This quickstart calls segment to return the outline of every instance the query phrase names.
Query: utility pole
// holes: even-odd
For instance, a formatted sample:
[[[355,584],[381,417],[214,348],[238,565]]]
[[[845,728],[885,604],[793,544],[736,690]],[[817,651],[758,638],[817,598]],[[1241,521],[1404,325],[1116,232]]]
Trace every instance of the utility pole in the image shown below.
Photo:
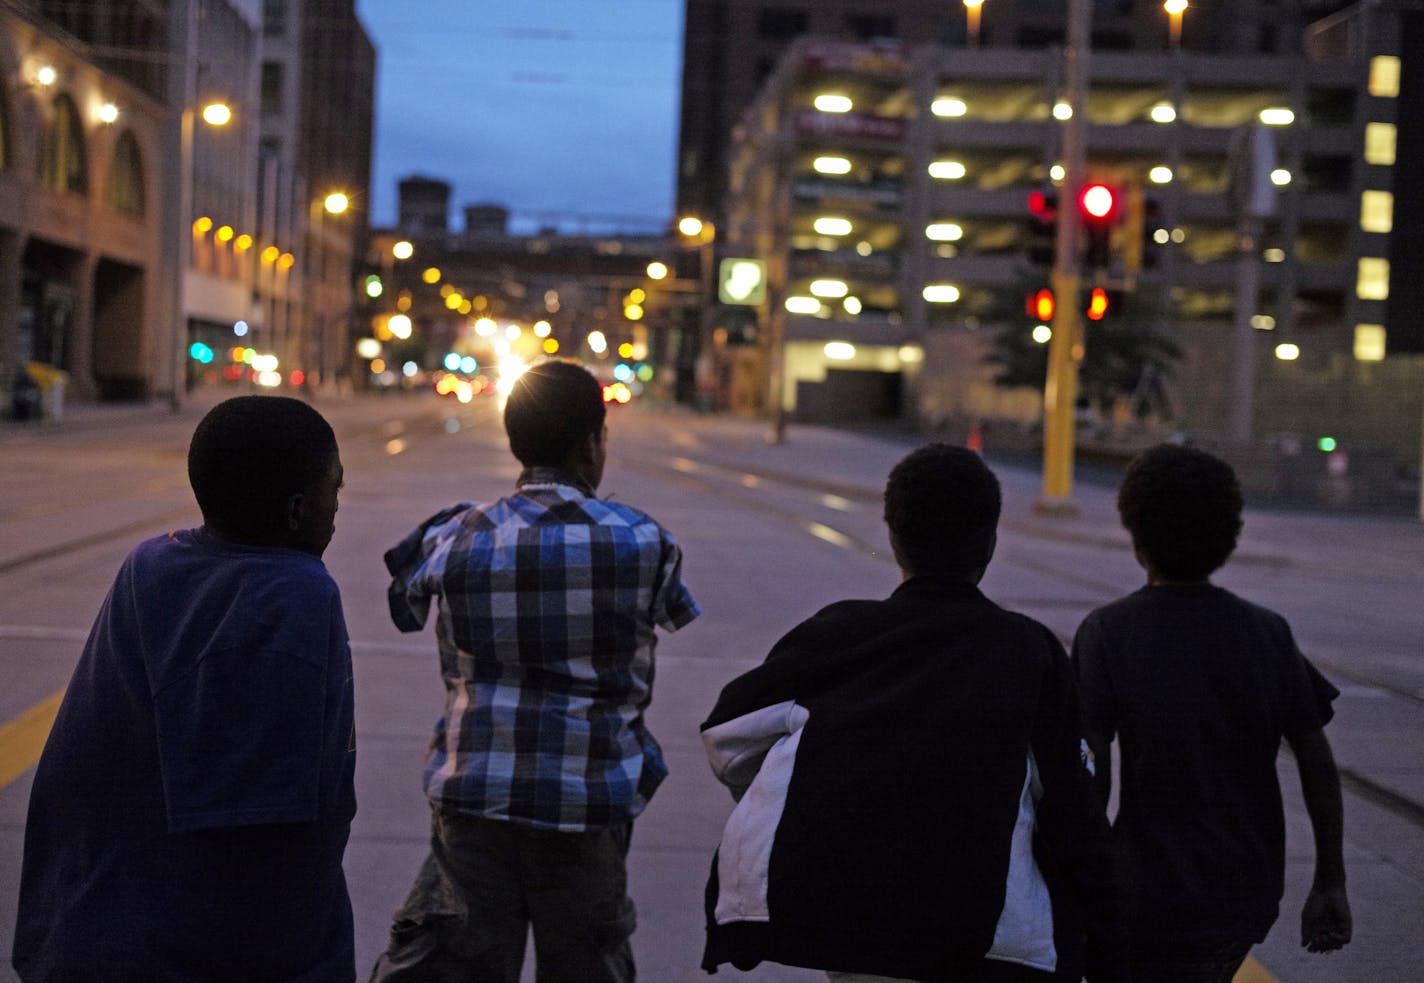
[[[1076,514],[1072,493],[1078,365],[1082,355],[1082,332],[1079,306],[1079,195],[1084,183],[1086,151],[1084,135],[1091,13],[1090,0],[1069,0],[1065,55],[1066,98],[1072,114],[1063,123],[1062,147],[1064,174],[1057,219],[1054,263],[1051,280],[1055,304],[1050,343],[1048,373],[1045,386],[1043,494],[1035,507],[1041,512]]]

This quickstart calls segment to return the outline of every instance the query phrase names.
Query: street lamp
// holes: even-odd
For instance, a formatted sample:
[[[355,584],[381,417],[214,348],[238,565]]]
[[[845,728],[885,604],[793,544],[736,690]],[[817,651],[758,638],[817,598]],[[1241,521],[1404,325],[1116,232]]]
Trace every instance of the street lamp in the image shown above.
[[[982,7],[985,0],[962,0],[966,9],[967,29],[967,43],[969,47],[978,47],[980,42],[980,27]]]
[[[699,252],[699,306],[695,333],[690,340],[685,330],[682,342],[679,346],[676,365],[675,388],[685,402],[696,402],[697,390],[696,383],[697,367],[703,356],[703,349],[710,334],[713,313],[711,304],[716,230],[713,224],[698,217],[689,215],[679,219],[677,229],[684,237],[696,244]]]
[[[185,99],[178,115],[178,157],[176,178],[180,194],[166,198],[169,216],[168,231],[165,241],[172,271],[170,319],[172,333],[170,358],[171,380],[170,406],[175,412],[181,408],[187,373],[187,282],[193,258],[194,147],[198,118],[211,127],[225,127],[233,118],[232,108],[220,100],[210,101],[197,111],[191,100]]]
[[[1163,7],[1165,12],[1169,15],[1170,33],[1169,48],[1176,51],[1180,46],[1183,15],[1189,5],[1187,0],[1165,0]]]

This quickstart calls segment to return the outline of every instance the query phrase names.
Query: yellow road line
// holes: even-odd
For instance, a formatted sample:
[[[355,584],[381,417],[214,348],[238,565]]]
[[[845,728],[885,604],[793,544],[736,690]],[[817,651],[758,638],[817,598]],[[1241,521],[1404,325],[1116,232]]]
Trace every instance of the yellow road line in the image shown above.
[[[1233,983],[1279,983],[1276,977],[1267,970],[1253,958],[1248,957],[1246,961],[1233,977]]]
[[[0,724],[0,788],[4,788],[37,763],[65,692],[60,690],[38,704],[32,707],[13,720]]]

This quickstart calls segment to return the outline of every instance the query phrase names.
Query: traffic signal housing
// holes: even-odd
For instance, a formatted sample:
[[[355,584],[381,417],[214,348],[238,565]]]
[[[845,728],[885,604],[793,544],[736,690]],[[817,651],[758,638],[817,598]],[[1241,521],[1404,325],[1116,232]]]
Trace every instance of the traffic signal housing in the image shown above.
[[[1083,260],[1088,269],[1106,269],[1110,262],[1112,250],[1112,231],[1121,218],[1122,209],[1119,191],[1110,185],[1097,182],[1085,185],[1079,195],[1078,202],[1085,244]]]
[[[1056,192],[1035,190],[1028,195],[1028,206],[1030,214],[1027,253],[1031,263],[1042,266],[1050,266],[1054,263],[1058,207],[1058,198]]]

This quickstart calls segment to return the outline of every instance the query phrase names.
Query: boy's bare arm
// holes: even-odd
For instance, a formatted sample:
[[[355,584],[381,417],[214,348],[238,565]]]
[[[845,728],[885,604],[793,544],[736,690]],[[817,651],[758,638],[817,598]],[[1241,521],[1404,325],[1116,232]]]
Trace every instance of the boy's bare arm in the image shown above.
[[[1097,734],[1090,734],[1085,738],[1089,751],[1093,754],[1092,777],[1092,784],[1102,806],[1106,809],[1110,798],[1112,786],[1112,772],[1111,739]]]
[[[1301,945],[1313,952],[1325,952],[1341,948],[1351,940],[1352,919],[1346,892],[1343,852],[1343,809],[1339,777],[1331,748],[1323,730],[1318,729],[1289,741],[1300,773],[1303,795],[1314,833],[1316,864],[1314,881],[1301,914]]]

